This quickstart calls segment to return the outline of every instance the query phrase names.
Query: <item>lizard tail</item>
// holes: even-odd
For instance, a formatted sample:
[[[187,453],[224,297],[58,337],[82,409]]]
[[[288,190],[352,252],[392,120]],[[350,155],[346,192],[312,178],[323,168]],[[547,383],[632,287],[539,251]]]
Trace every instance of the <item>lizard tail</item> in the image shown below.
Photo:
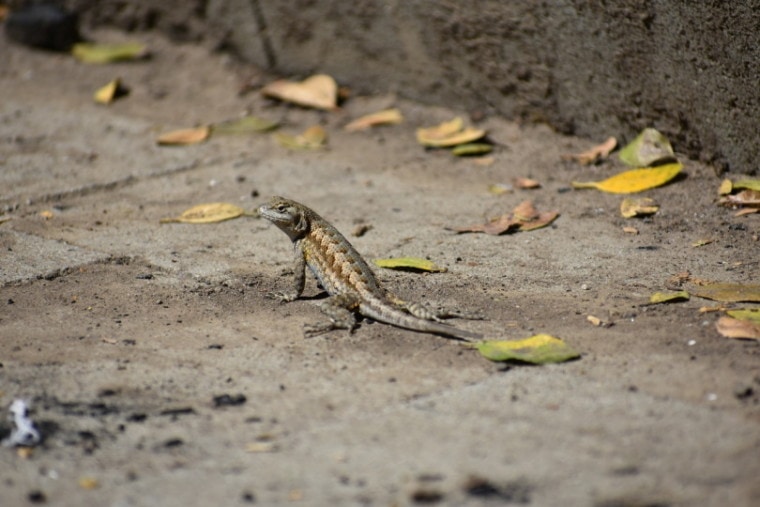
[[[360,313],[365,316],[387,324],[406,329],[440,335],[465,341],[481,340],[485,337],[482,334],[460,329],[450,325],[433,321],[425,320],[378,302],[371,301],[360,305]]]

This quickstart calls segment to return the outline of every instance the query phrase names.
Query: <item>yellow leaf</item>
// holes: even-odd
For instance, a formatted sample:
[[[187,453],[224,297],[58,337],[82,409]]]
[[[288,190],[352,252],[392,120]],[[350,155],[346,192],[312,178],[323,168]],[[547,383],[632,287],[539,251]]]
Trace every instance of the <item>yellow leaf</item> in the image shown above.
[[[456,156],[475,156],[487,154],[493,150],[493,146],[491,144],[483,143],[469,143],[463,144],[457,146],[452,150],[452,154]]]
[[[733,188],[733,183],[728,179],[724,179],[721,183],[718,190],[718,194],[721,195],[727,195],[731,193]]]
[[[624,198],[620,206],[621,215],[626,218],[630,218],[638,216],[649,215],[656,213],[658,211],[659,207],[652,198],[647,198],[633,199],[631,198]]]
[[[696,241],[695,241],[690,245],[693,247],[699,247],[707,245],[712,243],[715,241],[712,239],[701,239]]]
[[[300,82],[296,82],[284,80],[279,80],[269,84],[262,89],[261,93],[267,96],[294,103],[305,107],[309,107],[326,110],[334,110],[337,106],[337,98],[338,86],[334,79],[329,75],[319,74],[310,77]]]
[[[496,195],[501,195],[513,192],[514,190],[513,186],[508,184],[500,183],[490,184],[488,188],[489,193]]]
[[[617,145],[617,141],[615,137],[609,137],[605,142],[599,145],[595,146],[588,150],[580,153],[563,155],[562,158],[568,160],[575,160],[583,165],[588,165],[597,161],[598,160],[606,158]]]
[[[719,318],[716,324],[716,328],[719,333],[725,337],[729,338],[744,339],[751,339],[760,340],[760,324],[745,320],[741,320],[725,316]]]
[[[373,126],[389,124],[397,124],[403,121],[402,115],[399,109],[392,108],[366,115],[356,119],[349,123],[343,129],[350,132],[368,129]]]
[[[684,301],[689,300],[690,296],[687,291],[677,291],[679,292],[667,293],[657,292],[651,295],[649,299],[649,304],[655,304],[675,302]]]
[[[446,272],[447,268],[442,268],[431,261],[426,259],[413,257],[403,257],[401,258],[375,259],[374,262],[378,267],[392,269],[401,269],[434,272]]]
[[[522,340],[512,341],[503,340],[497,341],[485,341],[473,345],[483,356],[492,361],[516,361],[534,364],[541,364],[562,362],[580,357],[580,354],[570,347],[564,341],[546,334],[540,334]]]
[[[326,145],[327,137],[327,132],[320,125],[316,125],[309,128],[301,134],[295,136],[283,133],[275,133],[274,138],[279,144],[286,148],[297,150],[306,150],[321,149]]]
[[[693,295],[707,299],[724,302],[760,302],[760,284],[712,283],[696,286],[690,290]]]
[[[119,97],[124,95],[129,91],[123,87],[120,79],[116,78],[96,91],[93,97],[95,102],[103,104],[109,104]]]
[[[682,168],[682,164],[679,162],[663,165],[651,168],[641,168],[623,172],[602,181],[596,182],[572,182],[573,188],[595,188],[604,192],[621,194],[639,192],[660,186],[670,181],[678,175]]]
[[[72,48],[72,52],[73,56],[84,63],[99,64],[109,63],[119,61],[140,59],[147,55],[147,49],[145,45],[141,43],[132,42],[128,43],[108,44],[82,43],[75,44]]]
[[[733,189],[745,189],[749,190],[760,191],[760,180],[743,179],[745,180],[739,180],[733,183]]]
[[[651,128],[646,128],[630,143],[621,150],[619,156],[620,160],[627,165],[632,166],[649,166],[657,162],[673,158],[674,153],[669,141],[665,136],[655,129]]]
[[[251,133],[266,132],[277,128],[279,124],[274,121],[253,116],[246,116],[238,119],[227,121],[217,124],[211,126],[212,134],[218,135],[246,134]]]
[[[479,139],[485,135],[485,130],[475,129],[471,127],[465,128],[462,118],[458,117],[450,121],[432,127],[417,129],[416,133],[417,141],[424,146],[433,147],[450,147],[473,142]]]
[[[736,319],[741,320],[750,321],[760,325],[760,308],[751,308],[749,309],[742,309],[728,310],[726,313],[730,316]]]
[[[92,477],[81,477],[78,482],[81,488],[87,490],[93,490],[99,488],[99,483],[97,479]]]
[[[162,219],[160,223],[173,223],[177,222],[198,224],[219,222],[239,217],[246,213],[243,209],[235,205],[226,203],[208,203],[194,206],[182,213],[179,217],[173,218]]]
[[[174,146],[195,144],[200,143],[208,139],[211,131],[210,127],[206,126],[202,126],[200,127],[177,130],[165,133],[161,135],[157,138],[157,143],[160,145]]]

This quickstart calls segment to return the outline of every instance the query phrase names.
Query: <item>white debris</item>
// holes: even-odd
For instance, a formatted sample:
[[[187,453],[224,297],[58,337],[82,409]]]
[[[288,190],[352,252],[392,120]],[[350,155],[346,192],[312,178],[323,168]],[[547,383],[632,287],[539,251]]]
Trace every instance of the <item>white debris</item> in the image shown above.
[[[33,422],[28,416],[29,411],[26,402],[20,399],[16,399],[11,404],[9,408],[10,413],[9,418],[15,426],[8,438],[3,440],[1,445],[8,446],[33,446],[39,443],[41,439],[39,432],[34,426]]]

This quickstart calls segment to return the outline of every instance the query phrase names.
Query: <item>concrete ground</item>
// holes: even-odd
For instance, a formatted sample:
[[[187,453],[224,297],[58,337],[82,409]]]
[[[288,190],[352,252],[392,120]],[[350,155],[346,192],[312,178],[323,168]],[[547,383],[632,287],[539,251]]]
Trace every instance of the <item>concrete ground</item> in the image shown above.
[[[319,113],[270,102],[253,93],[238,95],[243,80],[266,83],[270,78],[196,46],[175,46],[155,35],[141,35],[154,52],[150,61],[87,67],[64,55],[38,52],[0,42],[0,296],[0,403],[6,408],[15,397],[30,400],[45,442],[28,456],[0,449],[0,505],[244,505],[452,505],[617,506],[758,505],[760,499],[760,347],[757,342],[724,339],[715,330],[716,313],[698,313],[705,299],[657,307],[642,304],[673,275],[686,270],[703,279],[738,282],[758,281],[758,216],[737,217],[714,203],[719,181],[710,167],[685,159],[684,178],[644,194],[662,204],[654,218],[631,222],[619,217],[620,196],[568,189],[570,181],[602,178],[616,170],[605,164],[585,168],[562,160],[561,154],[583,150],[598,141],[561,136],[541,125],[518,125],[493,116],[480,121],[497,147],[490,167],[421,148],[414,140],[414,128],[469,114],[452,104],[430,107],[386,97],[350,97],[338,113]],[[279,305],[264,294],[288,286],[291,247],[284,234],[250,216],[212,225],[158,223],[202,202],[226,201],[252,210],[274,193],[307,203],[347,234],[362,222],[373,228],[352,243],[369,258],[422,255],[448,268],[446,273],[379,272],[380,279],[403,296],[486,313],[487,320],[456,324],[497,338],[521,338],[544,332],[559,336],[582,353],[580,361],[541,367],[495,364],[453,341],[364,321],[350,337],[340,331],[306,341],[301,328],[323,318],[314,304],[321,290],[310,280],[304,300]],[[219,137],[191,147],[158,147],[154,138],[166,130],[229,119],[246,110],[283,122],[282,131],[297,132],[319,122],[330,132],[329,151],[289,153],[267,135]],[[510,210],[525,198],[562,214],[551,228],[505,236],[456,235],[446,228],[470,224]],[[401,108],[406,123],[365,133],[345,133],[341,127],[351,118],[391,105]],[[120,75],[132,93],[107,107],[92,103],[93,90]],[[521,175],[539,179],[543,188],[492,196],[486,188]],[[122,40],[120,33],[95,32],[97,40]],[[595,327],[585,319],[590,314],[614,325]],[[714,241],[696,249],[691,243],[702,238]],[[632,224],[639,235],[622,232]]]

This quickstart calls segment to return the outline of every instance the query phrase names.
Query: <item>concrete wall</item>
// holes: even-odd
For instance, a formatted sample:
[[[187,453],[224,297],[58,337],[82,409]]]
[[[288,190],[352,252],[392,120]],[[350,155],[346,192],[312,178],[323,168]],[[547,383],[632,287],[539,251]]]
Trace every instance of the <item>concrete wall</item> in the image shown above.
[[[357,91],[395,92],[411,98],[500,114],[509,118],[550,123],[559,130],[600,140],[609,134],[628,139],[643,127],[653,126],[668,134],[677,151],[716,165],[718,170],[758,173],[760,154],[760,0],[691,2],[656,0],[548,0],[544,1],[448,0],[171,0],[159,4],[146,0],[77,0],[90,22],[109,22],[129,28],[160,28],[181,39],[205,38],[255,64],[289,75],[306,75],[314,71],[328,72]]]

